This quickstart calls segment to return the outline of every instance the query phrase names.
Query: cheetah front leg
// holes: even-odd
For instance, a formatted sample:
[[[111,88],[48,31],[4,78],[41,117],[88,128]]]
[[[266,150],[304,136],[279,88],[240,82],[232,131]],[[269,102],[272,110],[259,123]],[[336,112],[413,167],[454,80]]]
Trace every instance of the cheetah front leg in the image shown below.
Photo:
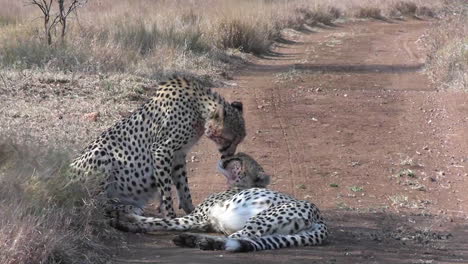
[[[179,208],[184,210],[187,214],[191,213],[194,209],[190,192],[188,185],[187,175],[186,170],[186,154],[182,152],[175,153],[174,165],[172,173],[172,178],[173,182],[176,186],[177,191],[179,199]]]
[[[174,160],[174,156],[173,152],[171,148],[159,147],[154,151],[153,155],[155,171],[155,176],[157,179],[157,186],[160,192],[161,204],[164,209],[165,216],[169,218],[175,218],[175,214],[172,201],[171,189],[172,187],[172,181],[171,177],[172,173]]]

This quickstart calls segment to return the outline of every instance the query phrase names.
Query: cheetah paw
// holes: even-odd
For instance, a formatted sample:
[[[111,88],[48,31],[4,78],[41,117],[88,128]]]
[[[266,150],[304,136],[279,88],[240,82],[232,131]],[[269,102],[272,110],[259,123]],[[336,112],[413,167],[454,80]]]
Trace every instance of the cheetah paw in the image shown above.
[[[197,241],[198,243],[198,235],[197,235],[186,233],[178,235],[173,239],[173,243],[178,246],[181,247],[188,247],[193,248],[198,246]]]
[[[201,250],[224,250],[225,248],[225,241],[221,239],[217,239],[209,237],[203,237],[198,243],[198,245]]]

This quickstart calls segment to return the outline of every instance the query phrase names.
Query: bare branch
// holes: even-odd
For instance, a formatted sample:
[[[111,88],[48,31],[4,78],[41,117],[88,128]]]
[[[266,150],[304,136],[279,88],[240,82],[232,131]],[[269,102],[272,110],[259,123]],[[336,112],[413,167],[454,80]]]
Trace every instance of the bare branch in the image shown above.
[[[63,16],[66,17],[72,12],[76,10],[78,8],[82,6],[88,2],[86,1],[73,0],[73,1],[69,6],[67,10],[64,14]]]
[[[28,4],[36,6],[40,9],[43,14],[44,26],[44,32],[47,39],[48,44],[51,45],[52,43],[52,33],[55,28],[59,22],[61,25],[61,37],[63,42],[65,35],[67,27],[67,19],[69,15],[88,2],[88,0],[72,0],[68,1],[64,0],[27,0]],[[53,12],[53,11],[54,2],[58,4],[58,8],[57,12]]]
[[[56,24],[60,22],[60,16],[58,15],[57,14],[50,24],[49,29],[49,30],[53,28]]]
[[[87,0],[74,0],[69,3],[66,9],[65,6],[65,0],[57,0],[58,2],[59,8],[60,22],[62,26],[62,32],[61,36],[63,41],[64,38],[66,33],[67,23],[68,16],[86,3],[87,3]]]
[[[45,13],[46,15],[47,11],[44,7],[42,3],[39,3],[35,0],[31,0],[31,4],[30,2],[31,5],[35,5],[39,7],[44,15]]]

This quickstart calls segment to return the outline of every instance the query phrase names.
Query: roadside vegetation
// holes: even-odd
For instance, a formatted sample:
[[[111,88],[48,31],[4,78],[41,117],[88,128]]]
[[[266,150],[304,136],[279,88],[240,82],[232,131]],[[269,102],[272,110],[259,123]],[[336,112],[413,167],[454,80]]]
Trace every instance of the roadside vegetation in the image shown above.
[[[426,37],[426,42],[429,48],[428,57],[428,73],[431,78],[436,84],[439,89],[454,89],[468,91],[468,5],[457,3],[448,7],[445,11],[445,15],[439,22],[429,33]]]
[[[286,28],[300,29],[307,25],[313,25],[318,23],[329,24],[336,20],[356,17],[363,18],[376,18],[412,16],[418,14],[418,10],[436,10],[441,7],[439,1],[368,1],[362,0],[344,1],[334,0],[312,1],[299,0],[249,1],[219,1],[209,0],[192,2],[182,1],[135,1],[126,0],[118,1],[106,0],[86,2],[69,16],[67,24],[67,35],[63,37],[60,22],[50,29],[54,43],[44,36],[43,15],[35,5],[24,5],[29,2],[0,0],[2,8],[0,12],[0,64],[3,69],[24,70],[60,71],[90,74],[107,74],[124,73],[152,79],[157,79],[174,72],[188,72],[200,75],[216,76],[228,68],[243,62],[246,58],[245,54],[263,55],[269,53],[272,43],[281,37],[281,31]],[[64,40],[58,42],[59,34]],[[5,73],[4,79],[9,79],[9,75]]]
[[[281,40],[283,29],[290,28],[301,31],[318,24],[331,26],[338,21],[357,18],[372,19],[401,19],[414,16],[436,17],[444,5],[442,1],[334,0],[313,1],[297,0],[209,0],[197,1],[111,0],[89,1],[68,16],[66,34],[62,35],[60,26],[50,28],[51,39],[44,33],[42,12],[34,5],[25,5],[26,1],[0,0],[0,99],[11,98],[15,105],[22,105],[20,114],[3,106],[1,116],[17,122],[0,127],[0,264],[25,263],[105,263],[110,257],[106,240],[118,241],[118,233],[107,226],[96,205],[97,180],[83,183],[68,184],[67,166],[75,146],[67,148],[67,142],[60,142],[60,147],[41,144],[45,141],[51,141],[50,136],[40,136],[23,142],[17,138],[24,131],[7,131],[7,126],[12,129],[23,126],[37,127],[45,135],[49,132],[40,127],[41,123],[52,124],[55,131],[61,131],[63,126],[85,127],[86,132],[79,135],[67,135],[73,144],[80,143],[107,124],[77,125],[76,118],[68,123],[62,123],[65,113],[50,112],[47,119],[40,115],[48,109],[66,111],[56,106],[66,104],[75,112],[102,109],[111,113],[123,112],[134,101],[142,100],[151,83],[173,73],[193,74],[209,80],[227,79],[230,70],[243,64],[253,56],[269,56],[276,40]],[[431,45],[434,51],[430,68],[435,80],[445,83],[462,83],[466,87],[467,33],[466,12],[452,21],[441,22],[440,27],[434,29],[434,39]],[[362,192],[362,187],[352,187],[353,192]],[[12,140],[5,137],[12,133],[16,133]],[[40,102],[42,109],[35,108]],[[121,118],[115,113],[114,119]]]
[[[103,217],[97,210],[95,193],[97,184],[97,178],[85,183],[78,183],[70,184],[67,176],[68,154],[62,151],[18,144],[8,139],[3,138],[0,142],[0,263],[104,263],[110,258],[102,242],[116,237],[116,233],[106,225]]]

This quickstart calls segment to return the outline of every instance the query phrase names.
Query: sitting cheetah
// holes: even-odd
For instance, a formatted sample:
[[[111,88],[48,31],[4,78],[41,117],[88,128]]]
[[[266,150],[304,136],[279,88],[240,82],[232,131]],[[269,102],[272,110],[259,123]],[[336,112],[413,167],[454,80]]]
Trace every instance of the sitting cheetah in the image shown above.
[[[313,204],[307,201],[298,200],[286,194],[263,188],[268,185],[270,177],[265,174],[261,166],[247,154],[239,153],[231,157],[222,159],[219,163],[218,168],[227,178],[230,190],[211,195],[190,214],[183,217],[172,219],[164,219],[149,217],[135,216],[120,220],[114,223],[120,230],[136,232],[148,232],[162,230],[189,231],[187,230],[221,232],[229,236],[227,237],[211,236],[203,234],[181,234],[174,239],[175,245],[190,247],[199,247],[205,250],[212,250],[216,249],[240,252],[255,251],[295,246],[318,245],[325,241],[328,235],[327,227],[319,213],[319,209]]]
[[[237,145],[243,140],[246,135],[241,102],[228,103],[218,94],[203,86],[197,81],[179,77],[173,77],[167,81],[160,83],[155,96],[148,102],[143,105],[130,116],[118,122],[102,134],[84,150],[80,157],[71,163],[72,173],[76,179],[84,179],[92,173],[99,173],[104,175],[105,179],[102,185],[102,189],[111,203],[107,209],[118,214],[143,214],[142,208],[156,195],[160,195],[161,203],[168,217],[175,217],[171,196],[171,188],[174,183],[178,193],[181,208],[188,213],[192,211],[193,207],[186,176],[186,155],[191,147],[198,141],[203,134],[215,142],[220,153],[225,156],[229,156],[235,153]]]

